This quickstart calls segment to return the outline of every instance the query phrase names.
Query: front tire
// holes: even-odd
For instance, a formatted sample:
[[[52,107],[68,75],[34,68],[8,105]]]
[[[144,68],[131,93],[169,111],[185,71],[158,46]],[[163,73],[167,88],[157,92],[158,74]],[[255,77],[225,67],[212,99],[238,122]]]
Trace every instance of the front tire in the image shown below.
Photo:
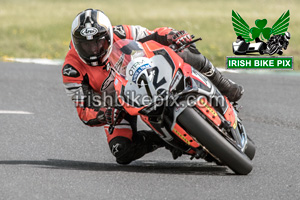
[[[250,160],[254,160],[253,159],[255,155],[256,149],[256,147],[253,141],[247,136],[247,142],[246,147],[244,153],[248,156]]]
[[[268,49],[269,51],[269,55],[273,55],[273,54],[277,53],[278,49],[278,45],[276,44],[271,44]]]
[[[219,133],[204,119],[191,107],[187,107],[178,117],[178,122],[182,125],[185,130],[197,139],[200,144],[204,146],[207,150],[215,156],[223,163],[228,166],[231,170],[235,172],[236,174],[245,175],[249,174],[252,170],[252,164],[249,158],[242,152],[238,150],[233,146]]]

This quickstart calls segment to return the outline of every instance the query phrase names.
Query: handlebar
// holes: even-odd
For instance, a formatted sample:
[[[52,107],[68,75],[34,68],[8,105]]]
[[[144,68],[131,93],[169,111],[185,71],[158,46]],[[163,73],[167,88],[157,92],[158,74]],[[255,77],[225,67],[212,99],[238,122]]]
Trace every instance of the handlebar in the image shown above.
[[[178,48],[177,47],[175,44],[171,44],[169,47],[171,48],[177,53],[188,47],[190,45],[200,40],[202,40],[202,38],[200,37],[198,38],[197,38],[186,44],[185,44],[182,46]],[[196,36],[192,35],[192,39],[193,38]]]

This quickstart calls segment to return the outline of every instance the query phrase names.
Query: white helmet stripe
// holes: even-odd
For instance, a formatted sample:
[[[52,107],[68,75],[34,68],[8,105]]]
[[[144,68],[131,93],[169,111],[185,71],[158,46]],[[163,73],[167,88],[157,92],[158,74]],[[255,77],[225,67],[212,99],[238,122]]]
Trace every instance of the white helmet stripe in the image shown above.
[[[80,25],[80,17],[81,16],[77,15],[72,24],[71,31],[71,35],[77,30]]]
[[[103,62],[108,59],[108,58],[111,53],[112,47],[111,49],[113,42],[113,32],[112,28],[111,23],[107,16],[101,12],[98,12],[97,19],[98,24],[99,24],[107,29],[108,33],[110,37],[110,44],[107,51],[108,51],[106,55],[106,56],[103,57],[102,62]]]
[[[85,13],[85,20],[88,16],[89,17],[91,18],[91,14],[92,10],[86,10]]]

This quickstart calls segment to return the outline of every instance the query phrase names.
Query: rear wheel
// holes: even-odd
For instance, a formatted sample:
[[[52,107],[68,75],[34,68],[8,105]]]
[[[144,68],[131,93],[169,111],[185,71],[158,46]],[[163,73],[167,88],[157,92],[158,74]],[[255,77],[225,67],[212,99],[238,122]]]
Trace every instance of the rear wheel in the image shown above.
[[[204,119],[191,107],[187,107],[178,117],[178,121],[183,127],[188,132],[198,140],[200,144],[204,146],[207,150],[215,156],[223,163],[226,165],[237,174],[246,175],[250,173],[252,169],[252,164],[249,158],[242,152],[237,149],[233,146]]]

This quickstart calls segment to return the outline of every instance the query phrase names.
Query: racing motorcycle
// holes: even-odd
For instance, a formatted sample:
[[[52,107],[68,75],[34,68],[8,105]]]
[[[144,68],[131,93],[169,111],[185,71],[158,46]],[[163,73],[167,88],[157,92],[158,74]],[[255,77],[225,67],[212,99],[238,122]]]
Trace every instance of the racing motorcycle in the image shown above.
[[[269,40],[267,43],[267,47],[265,51],[267,53],[270,55],[273,55],[277,53],[277,54],[282,55],[283,53],[282,49],[286,50],[288,46],[289,42],[289,40],[291,37],[290,33],[288,32],[287,32],[283,35],[273,35]]]
[[[238,112],[235,104],[231,104],[226,97],[222,95],[214,85],[203,75],[188,64],[183,61],[172,48],[160,44],[154,41],[150,41],[143,43],[130,40],[120,40],[114,43],[110,58],[112,71],[115,73],[114,85],[117,95],[118,101],[129,115],[137,115],[169,145],[194,158],[201,159],[221,165],[227,165],[234,173],[242,175],[246,175],[250,173],[252,169],[252,160],[255,154],[255,144],[247,135],[241,120],[238,116]],[[177,51],[181,50],[192,43],[201,39],[198,38]]]

